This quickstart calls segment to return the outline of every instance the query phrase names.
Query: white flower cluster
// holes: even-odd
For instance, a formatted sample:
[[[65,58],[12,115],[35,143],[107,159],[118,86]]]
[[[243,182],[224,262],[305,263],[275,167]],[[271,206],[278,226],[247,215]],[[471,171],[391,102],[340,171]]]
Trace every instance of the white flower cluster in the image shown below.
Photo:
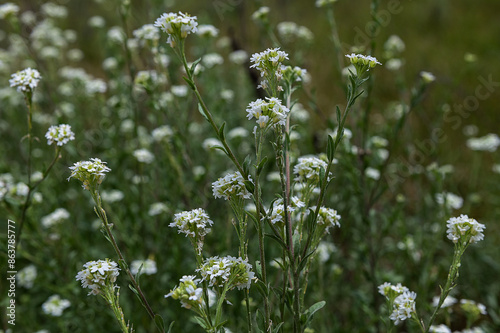
[[[445,205],[448,209],[452,208],[456,210],[461,208],[463,205],[464,199],[459,196],[455,194],[447,192],[442,192],[444,193],[437,193],[435,197],[437,203],[441,205]]]
[[[210,226],[213,225],[213,221],[209,217],[207,213],[201,208],[199,208],[194,210],[181,212],[174,215],[174,221],[168,226],[179,228],[178,233],[183,233],[187,236],[194,237],[203,237],[211,231]]]
[[[241,257],[237,258],[229,256],[223,258],[215,257],[207,258],[201,267],[195,271],[200,273],[203,280],[208,282],[210,287],[214,286],[219,287],[223,287],[226,283],[230,282],[228,289],[236,287],[239,289],[247,288],[249,290],[252,279],[254,279],[255,275],[252,271],[252,267],[247,260],[243,260]]]
[[[70,216],[69,212],[65,209],[63,208],[59,208],[55,210],[55,211],[48,215],[43,217],[41,220],[41,223],[44,228],[49,228],[66,220],[70,217]]]
[[[101,197],[102,201],[110,203],[118,202],[122,200],[124,198],[124,194],[122,191],[118,190],[111,190],[109,191],[102,191],[100,195],[101,195]]]
[[[11,75],[11,79],[9,81],[11,87],[16,87],[18,92],[30,92],[34,90],[37,86],[41,78],[42,78],[38,70],[30,68],[25,69],[17,72]]]
[[[336,0],[316,0],[316,4],[315,2],[316,7],[321,8],[321,7],[325,7],[334,3],[338,1]]]
[[[55,142],[58,146],[62,146],[70,141],[76,139],[70,125],[66,124],[62,124],[57,126],[54,125],[49,128],[45,136],[47,140],[47,144],[50,145]]]
[[[213,194],[215,198],[223,198],[227,200],[238,197],[245,199],[249,199],[251,197],[251,193],[246,189],[243,177],[239,171],[234,172],[236,173],[230,173],[219,179],[212,184]],[[251,181],[251,178],[248,179]]]
[[[282,105],[280,100],[277,98],[267,98],[266,96],[267,101],[259,99],[249,104],[246,110],[248,114],[247,117],[249,120],[255,118],[260,128],[264,129],[270,126],[278,124],[279,125],[285,125],[286,121],[287,115],[290,111],[287,107]]]
[[[294,167],[293,173],[296,175],[295,180],[297,181],[315,184],[319,183],[320,178],[320,172],[321,168],[325,170],[326,173],[327,163],[321,159],[313,156],[311,157],[305,156],[307,157],[299,157],[298,162]]]
[[[375,57],[352,53],[353,54],[347,55],[345,56],[350,59],[350,62],[354,65],[360,64],[368,66],[370,68],[374,68],[377,64],[381,66],[381,64]]]
[[[483,232],[485,228],[484,224],[479,223],[474,219],[462,214],[458,217],[450,218],[447,222],[447,238],[453,241],[454,244],[461,240],[464,244],[469,243],[473,243],[478,242],[484,239],[484,235]]]
[[[37,271],[36,266],[32,265],[28,265],[16,274],[16,278],[18,285],[28,289],[32,288],[37,275]]]
[[[170,47],[175,47],[177,41],[181,40],[186,38],[188,34],[197,32],[197,27],[198,25],[196,16],[192,17],[187,14],[180,12],[178,14],[170,12],[172,13],[165,13],[159,18],[155,22],[154,26],[161,28],[165,32],[169,35],[167,42],[172,46]]]
[[[181,306],[187,309],[200,306],[202,302],[202,297],[203,289],[197,287],[198,282],[199,284],[199,279],[195,279],[195,276],[188,276],[190,275],[181,277],[179,286],[174,288],[169,294],[165,295],[165,298],[170,297],[180,300]]]
[[[460,306],[465,312],[469,313],[473,313],[477,315],[482,314],[482,315],[486,315],[487,313],[486,306],[480,303],[478,303],[472,300],[466,299],[461,299],[460,302]]]
[[[0,19],[4,19],[8,17],[10,15],[16,15],[19,11],[19,6],[9,2],[7,3],[2,4],[4,5],[0,5]]]
[[[404,292],[409,290],[408,288],[404,286],[399,283],[396,285],[392,285],[392,284],[388,282],[384,282],[382,285],[378,286],[379,293],[384,296],[389,300],[395,298]]]
[[[214,38],[218,36],[219,34],[219,30],[212,25],[211,25],[205,24],[207,25],[199,25],[198,28],[197,35],[198,35],[205,38]]]
[[[414,292],[406,290],[401,295],[397,296],[394,300],[393,307],[393,311],[389,318],[394,321],[395,325],[397,325],[403,321],[412,317],[412,314],[416,313],[415,304],[415,300],[418,295]]]
[[[114,283],[119,274],[119,268],[117,264],[113,261],[107,259],[105,260],[91,261],[84,264],[84,269],[76,275],[76,280],[81,282],[83,288],[88,288],[92,291],[87,295],[97,295],[101,292],[103,288],[114,288]]]
[[[317,224],[321,225],[325,230],[325,232],[329,233],[329,229],[332,227],[340,227],[340,225],[339,221],[341,217],[337,212],[336,210],[330,208],[324,207],[320,207],[320,208],[317,220]],[[314,211],[317,207],[311,207]]]
[[[431,325],[430,329],[429,327],[429,332],[432,333],[452,333],[451,329],[446,326],[447,325],[441,324],[439,325]]]
[[[154,155],[148,150],[143,148],[141,149],[135,150],[133,153],[134,156],[139,162],[147,164],[151,164],[154,160],[155,159]]]
[[[81,161],[77,162],[69,168],[72,172],[69,178],[68,176],[68,181],[73,177],[81,181],[83,188],[88,190],[92,187],[100,185],[104,179],[107,172],[111,171],[111,169],[105,165],[106,163],[97,158],[91,158],[90,161]]]
[[[476,138],[471,138],[467,140],[466,144],[469,149],[476,151],[482,151],[495,152],[500,145],[500,139],[497,134],[491,133],[482,137]]]
[[[163,141],[164,140],[168,140],[174,133],[171,127],[167,125],[163,125],[153,130],[151,133],[152,138],[157,142]]]
[[[133,36],[136,38],[140,41],[155,41],[159,40],[160,36],[160,32],[159,29],[152,24],[147,24],[133,31]]]
[[[280,79],[281,71],[281,67],[284,60],[288,60],[288,54],[278,48],[268,49],[259,53],[255,53],[251,56],[250,60],[253,64],[249,68],[255,68],[260,71],[261,77],[276,75]]]
[[[297,39],[301,39],[305,41],[312,41],[314,37],[313,33],[306,27],[297,25],[295,22],[280,22],[277,26],[278,35],[286,42],[291,42]]]
[[[283,226],[285,221],[285,208],[283,203],[283,199],[278,199],[273,206],[271,213],[269,218],[272,224]],[[305,203],[296,196],[291,197],[291,205],[288,205],[287,211],[292,213],[296,210],[305,207]]]
[[[56,294],[49,297],[42,305],[42,311],[46,314],[50,315],[51,316],[57,317],[61,316],[63,311],[71,305],[70,301],[66,299],[61,299],[61,297],[60,296]]]
[[[132,261],[130,266],[130,270],[133,275],[135,275],[139,272],[139,268],[140,268],[142,264],[141,273],[141,274],[152,275],[158,272],[157,271],[156,261],[155,261],[151,259],[147,259],[145,260],[136,260]]]

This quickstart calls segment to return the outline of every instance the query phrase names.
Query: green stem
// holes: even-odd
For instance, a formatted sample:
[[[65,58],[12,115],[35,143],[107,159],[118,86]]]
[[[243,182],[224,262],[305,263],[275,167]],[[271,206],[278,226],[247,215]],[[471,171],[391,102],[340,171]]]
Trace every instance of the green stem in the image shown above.
[[[96,213],[103,223],[109,240],[119,258],[122,267],[126,272],[133,286],[136,290],[138,295],[152,320],[155,320],[155,315],[139,285],[130,271],[114,237],[107,219],[106,213],[101,204],[101,200],[99,194],[96,190],[90,190],[95,203],[97,206],[95,209]]]

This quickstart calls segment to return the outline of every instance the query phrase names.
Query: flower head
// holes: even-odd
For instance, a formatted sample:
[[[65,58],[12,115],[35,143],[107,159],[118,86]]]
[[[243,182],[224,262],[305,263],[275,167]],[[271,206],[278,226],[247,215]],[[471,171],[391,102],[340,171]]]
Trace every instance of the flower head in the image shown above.
[[[219,179],[212,184],[214,198],[224,198],[225,200],[229,200],[237,198],[249,199],[251,196],[251,194],[246,188],[243,177],[239,171],[234,173],[230,173]],[[248,179],[251,181],[251,178]]]
[[[458,217],[450,218],[447,222],[447,238],[451,240],[455,243],[461,242],[463,244],[474,243],[483,240],[484,236],[483,232],[485,228],[484,224],[479,223],[474,219],[462,214]]]
[[[469,149],[476,151],[482,151],[495,152],[500,145],[500,139],[498,135],[493,133],[490,133],[485,136],[477,138],[471,138],[467,140],[466,144]]]
[[[251,281],[254,279],[255,273],[251,271],[252,267],[247,260],[243,260],[241,257],[237,258],[229,256],[222,258],[217,256],[206,259],[202,266],[197,270],[201,275],[203,280],[208,282],[210,287],[214,286],[217,287],[224,287],[225,283],[229,283],[228,290],[236,287],[239,289],[246,288],[250,288]]]
[[[340,225],[339,221],[341,217],[337,212],[336,210],[330,208],[324,207],[320,207],[319,214],[318,213],[317,224],[325,231],[323,232],[329,233],[329,229],[332,227],[337,226],[335,227],[340,227]],[[314,211],[317,207],[311,207]]]
[[[52,316],[57,317],[61,316],[63,311],[71,305],[70,301],[66,299],[61,299],[61,298],[58,294],[50,296],[47,300],[47,301],[42,304],[42,309],[44,313],[49,315]]]
[[[279,125],[285,125],[287,116],[290,111],[287,107],[281,104],[281,100],[274,98],[266,98],[267,101],[260,99],[250,103],[246,109],[247,113],[247,117],[250,121],[250,119],[255,118],[259,127],[262,129],[266,129],[270,126]]]
[[[70,216],[69,212],[65,209],[63,208],[59,208],[55,210],[55,211],[48,215],[43,217],[41,220],[41,223],[44,228],[49,228],[64,221],[65,220],[67,220]]]
[[[398,296],[404,293],[405,292],[409,291],[409,289],[399,283],[396,285],[392,285],[392,284],[388,282],[384,282],[382,285],[378,286],[379,293],[384,296],[385,296],[387,300],[393,300]]]
[[[172,290],[169,294],[165,295],[166,298],[169,297],[180,300],[182,307],[189,309],[193,307],[198,308],[202,303],[202,299],[203,289],[197,287],[198,282],[199,284],[199,279],[195,279],[195,276],[183,276],[180,280],[180,284]]]
[[[104,162],[97,158],[91,158],[90,161],[81,161],[74,164],[70,169],[72,172],[68,180],[74,177],[82,182],[83,188],[88,190],[95,189],[101,184],[104,179],[107,172],[112,170],[106,166],[106,162]]]
[[[203,247],[203,243],[205,235],[211,231],[210,226],[213,225],[213,221],[209,217],[207,213],[201,208],[190,211],[185,211],[178,213],[174,215],[174,221],[168,226],[178,228],[178,233],[182,233],[189,237],[194,246],[196,246],[197,253],[201,253]]]
[[[9,3],[5,3],[2,5],[0,5],[0,19],[4,19],[11,15],[16,15],[19,11],[19,6],[13,3],[7,2]]]
[[[51,126],[48,130],[45,136],[47,140],[47,144],[50,145],[55,142],[58,146],[62,146],[70,141],[75,139],[74,133],[72,131],[70,125],[64,124],[56,126]]]
[[[133,153],[134,156],[139,162],[147,164],[151,164],[154,160],[155,159],[154,155],[148,150],[143,148],[141,149],[135,150]]]
[[[352,53],[352,54],[346,56],[355,67],[356,68],[357,76],[361,76],[370,69],[375,67],[377,64],[381,66],[381,64],[375,57]]]
[[[154,26],[158,27],[168,34],[168,38],[167,42],[173,47],[181,40],[186,38],[188,34],[197,32],[197,27],[198,25],[196,16],[192,17],[190,15],[179,12],[178,14],[174,13],[165,13],[159,18],[155,22]]]
[[[414,313],[416,313],[415,304],[415,300],[418,295],[414,292],[408,291],[404,291],[403,293],[395,298],[393,305],[393,311],[389,318],[394,321],[396,325],[409,318],[411,318]]]
[[[16,276],[17,283],[21,286],[27,289],[28,289],[32,288],[37,275],[37,270],[36,266],[32,265],[28,265],[17,273]]]
[[[9,81],[11,87],[16,87],[17,91],[25,93],[26,92],[31,92],[37,87],[38,83],[42,77],[39,72],[35,69],[27,68],[11,75],[11,79]]]
[[[301,182],[315,184],[319,183],[320,177],[320,170],[322,169],[326,171],[327,163],[321,159],[313,156],[311,157],[299,157],[298,161],[293,170],[294,174],[296,175],[295,180]]]
[[[88,295],[98,295],[104,288],[108,288],[115,289],[114,283],[119,274],[119,269],[117,264],[113,261],[107,259],[105,260],[91,261],[84,264],[84,269],[76,275],[76,280],[81,282],[83,288],[87,288],[91,289]]]

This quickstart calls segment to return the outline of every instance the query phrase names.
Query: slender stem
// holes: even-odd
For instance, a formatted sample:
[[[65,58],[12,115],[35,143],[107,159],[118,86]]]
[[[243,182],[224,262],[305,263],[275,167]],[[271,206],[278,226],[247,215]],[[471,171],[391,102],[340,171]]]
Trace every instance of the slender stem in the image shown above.
[[[327,7],[327,17],[331,28],[332,40],[334,45],[336,70],[337,68],[339,76],[342,80],[342,74],[341,76],[342,69],[342,65],[343,61],[341,45],[337,27],[335,18],[334,13],[333,5]]]
[[[97,214],[103,223],[108,237],[113,247],[119,258],[120,262],[124,264],[124,268],[127,274],[138,294],[140,298],[150,317],[154,320],[155,315],[139,285],[130,271],[114,237],[107,219],[106,212],[102,207],[100,197],[98,192],[96,190],[93,194],[91,190],[91,194],[97,206],[95,210]]]

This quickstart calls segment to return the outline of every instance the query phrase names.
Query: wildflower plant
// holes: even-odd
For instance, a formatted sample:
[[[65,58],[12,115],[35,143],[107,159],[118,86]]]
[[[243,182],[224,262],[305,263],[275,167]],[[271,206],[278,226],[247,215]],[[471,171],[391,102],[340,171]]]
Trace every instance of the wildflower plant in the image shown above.
[[[100,295],[105,301],[108,306],[112,309],[123,333],[133,332],[133,328],[126,323],[124,317],[123,312],[119,304],[119,287],[115,285],[116,280],[119,274],[118,264],[115,262],[107,259],[105,260],[91,261],[84,264],[84,269],[79,272],[76,276],[76,280],[81,282],[82,288],[86,288],[90,289],[89,295]]]

